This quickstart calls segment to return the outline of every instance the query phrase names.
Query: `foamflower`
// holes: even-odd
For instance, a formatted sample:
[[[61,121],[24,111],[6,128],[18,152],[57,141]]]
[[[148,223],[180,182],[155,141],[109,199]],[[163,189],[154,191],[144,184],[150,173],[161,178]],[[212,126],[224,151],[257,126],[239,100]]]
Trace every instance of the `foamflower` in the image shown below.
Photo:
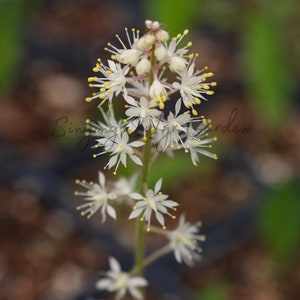
[[[114,257],[110,257],[109,260],[110,270],[106,272],[105,277],[101,279],[96,282],[96,288],[102,290],[106,290],[109,292],[116,292],[116,299],[121,299],[125,296],[127,292],[135,299],[143,299],[142,295],[138,289],[141,287],[145,287],[148,284],[146,280],[142,277],[137,276],[133,276],[126,272],[122,271],[119,263]]]

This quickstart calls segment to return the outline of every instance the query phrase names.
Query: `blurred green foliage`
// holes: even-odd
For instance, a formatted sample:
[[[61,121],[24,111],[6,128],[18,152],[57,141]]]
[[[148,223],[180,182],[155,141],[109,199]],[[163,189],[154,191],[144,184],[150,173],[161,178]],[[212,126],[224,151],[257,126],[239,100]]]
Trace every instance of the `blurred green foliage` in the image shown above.
[[[156,20],[162,23],[165,29],[169,31],[172,37],[186,29],[189,29],[193,24],[199,14],[199,11],[201,7],[201,1],[194,0],[190,0],[186,2],[179,0],[153,0],[149,1],[144,1],[144,5],[145,17],[148,19]]]
[[[300,198],[299,183],[292,181],[291,182],[283,183],[269,193],[262,205],[258,219],[259,227],[261,231],[263,239],[266,242],[270,256],[278,265],[288,265],[292,260],[297,251],[300,240]]]
[[[246,78],[250,84],[250,93],[258,114],[264,121],[265,125],[278,125],[285,119],[291,107],[291,101],[292,75],[288,67],[287,59],[288,53],[283,45],[285,44],[280,26],[280,22],[266,10],[263,10],[249,15],[246,19],[247,20],[246,31],[244,38],[246,54],[245,69],[245,74]]]
[[[40,0],[21,0],[17,1],[9,0],[2,0],[0,3],[0,91],[7,90],[12,86],[14,81],[17,76],[15,75],[18,70],[18,68],[24,54],[23,35],[23,27],[25,19],[35,10],[32,9],[36,7]]]
[[[196,300],[224,300],[228,299],[229,294],[228,292],[228,288],[225,283],[217,281],[212,281],[207,284],[201,292],[196,298]]]

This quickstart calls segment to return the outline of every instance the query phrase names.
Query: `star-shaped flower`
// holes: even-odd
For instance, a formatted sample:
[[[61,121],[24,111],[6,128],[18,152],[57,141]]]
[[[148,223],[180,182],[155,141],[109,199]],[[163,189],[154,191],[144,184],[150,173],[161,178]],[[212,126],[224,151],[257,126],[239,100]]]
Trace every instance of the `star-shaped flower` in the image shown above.
[[[77,180],[76,183],[82,186],[88,190],[85,192],[80,192],[76,191],[75,194],[77,196],[84,196],[83,200],[88,202],[84,204],[77,207],[77,209],[82,211],[81,213],[83,216],[87,214],[87,217],[90,218],[97,210],[101,209],[102,221],[103,223],[106,219],[106,214],[107,214],[114,219],[116,219],[116,212],[113,206],[109,205],[108,202],[110,200],[115,200],[115,195],[108,192],[105,187],[105,175],[100,171],[98,175],[99,179],[99,183],[95,183],[91,182],[89,183],[84,180],[82,181]]]
[[[164,215],[168,215],[174,218],[168,211],[168,209],[172,209],[176,210],[178,203],[172,200],[167,200],[169,195],[162,194],[160,191],[162,184],[162,179],[159,179],[155,185],[154,190],[150,189],[147,191],[145,196],[138,193],[131,193],[130,197],[137,201],[128,219],[132,219],[137,217],[141,217],[141,219],[147,221],[148,226],[147,230],[150,231],[150,226],[152,213],[154,213],[157,220],[164,228],[165,225]]]
[[[180,91],[181,96],[183,103],[187,108],[192,109],[193,114],[197,116],[197,111],[193,107],[193,105],[201,103],[201,99],[207,100],[204,95],[211,95],[215,92],[209,90],[211,86],[216,86],[216,82],[206,83],[206,78],[213,76],[213,73],[209,72],[207,73],[203,73],[203,70],[194,72],[195,64],[196,63],[192,62],[189,67],[179,72],[178,71],[179,77],[178,79],[182,82],[173,82],[173,86]]]
[[[143,277],[133,276],[126,272],[122,271],[119,263],[114,257],[110,257],[109,259],[110,271],[106,272],[106,277],[97,281],[96,283],[96,287],[101,290],[106,290],[110,292],[116,292],[116,299],[120,299],[124,297],[128,291],[134,299],[143,299],[142,295],[138,289],[138,288],[146,286],[148,283]]]
[[[139,102],[135,101],[135,99],[125,94],[124,93],[124,98],[129,105],[127,105],[128,109],[124,112],[128,117],[126,120],[126,122],[129,132],[135,131],[139,125],[143,125],[144,132],[150,129],[157,127],[159,122],[157,118],[161,113],[159,110],[155,109],[156,101],[154,100],[149,101],[147,98],[143,97],[140,98]]]
[[[178,226],[175,230],[167,232],[167,234],[170,244],[169,244],[174,253],[176,259],[178,263],[184,262],[189,265],[192,265],[195,261],[199,259],[200,257],[199,253],[201,252],[201,248],[197,244],[198,241],[204,241],[206,236],[198,234],[200,224],[196,225],[192,225],[185,221],[185,216],[181,215]]]
[[[134,163],[138,165],[143,165],[142,161],[138,156],[134,154],[133,148],[144,146],[144,142],[140,141],[134,141],[129,143],[129,136],[127,132],[123,132],[120,130],[115,132],[115,135],[112,137],[99,139],[97,140],[98,144],[104,147],[104,151],[93,155],[94,158],[98,156],[106,153],[110,153],[110,157],[109,161],[105,167],[106,168],[110,169],[115,166],[115,175],[120,163],[127,168],[127,156],[129,156]]]

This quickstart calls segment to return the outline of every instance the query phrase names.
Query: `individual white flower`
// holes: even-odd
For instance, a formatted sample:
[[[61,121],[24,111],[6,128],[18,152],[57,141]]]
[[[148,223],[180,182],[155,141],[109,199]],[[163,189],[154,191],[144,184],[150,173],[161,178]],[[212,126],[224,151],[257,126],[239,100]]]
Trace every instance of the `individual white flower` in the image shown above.
[[[119,263],[114,257],[110,257],[109,260],[110,270],[106,273],[106,277],[97,281],[95,287],[101,290],[106,290],[109,292],[116,292],[116,299],[120,299],[124,297],[127,292],[135,299],[142,299],[143,297],[138,289],[141,287],[145,287],[148,283],[143,277],[133,276],[126,272],[122,271]]]
[[[144,129],[144,132],[149,129],[158,127],[158,121],[157,117],[162,114],[159,110],[155,109],[156,103],[155,99],[150,101],[144,97],[140,98],[139,102],[135,101],[135,99],[125,94],[124,93],[124,98],[129,105],[127,105],[127,109],[125,113],[127,117],[126,122],[129,132],[135,131],[139,125],[142,125]]]
[[[160,109],[164,109],[164,103],[167,99],[167,92],[165,87],[162,83],[158,78],[155,78],[149,90],[149,97],[150,95],[151,99],[155,99]]]
[[[135,190],[137,179],[137,174],[135,174],[128,179],[124,177],[121,177],[117,180],[113,182],[111,189],[111,193],[115,195],[116,195],[116,201],[120,201],[127,198],[129,195],[130,194],[134,192]]]
[[[171,231],[166,232],[167,236],[169,240],[169,245],[173,251],[176,261],[180,263],[184,262],[189,265],[193,265],[195,261],[199,260],[200,256],[201,248],[197,244],[198,241],[204,241],[206,236],[198,234],[200,224],[196,225],[192,225],[185,221],[185,216],[181,214],[179,221],[178,227]]]
[[[122,163],[126,168],[127,164],[127,156],[129,156],[133,162],[138,165],[142,165],[142,162],[140,158],[134,154],[133,148],[140,147],[145,143],[141,141],[136,141],[129,143],[129,137],[128,132],[116,131],[114,136],[109,138],[101,138],[97,140],[98,144],[104,147],[103,151],[99,153],[93,155],[94,158],[98,156],[106,153],[110,153],[110,157],[109,161],[105,167],[106,168],[110,169],[115,166],[115,170],[114,172],[115,176],[120,163]]]
[[[187,137],[183,145],[184,148],[186,152],[189,152],[191,156],[192,162],[196,167],[198,165],[199,159],[198,154],[201,154],[209,157],[215,159],[217,159],[217,155],[207,150],[204,149],[206,148],[210,148],[213,146],[210,144],[218,139],[215,137],[208,137],[208,132],[211,126],[208,123],[211,121],[204,118],[201,118],[201,123],[194,129],[191,123],[189,127],[188,126],[187,133]]]
[[[209,72],[207,73],[203,73],[202,74],[203,70],[194,72],[195,65],[193,61],[188,68],[180,72],[178,72],[179,76],[178,78],[181,82],[180,83],[176,82],[172,83],[174,87],[179,90],[184,104],[188,108],[193,109],[193,115],[197,115],[197,113],[193,108],[193,105],[202,103],[200,99],[206,100],[205,95],[212,95],[214,92],[209,90],[210,86],[216,86],[216,82],[206,83],[206,78],[213,76],[213,73]]]
[[[193,43],[189,42],[183,47],[178,47],[179,44],[183,38],[187,35],[189,31],[185,30],[183,34],[179,34],[174,38],[173,38],[169,44],[165,44],[167,50],[167,54],[166,61],[169,65],[169,67],[172,72],[176,72],[181,71],[185,68],[188,63],[185,57],[189,57],[187,55],[188,49],[192,44]]]
[[[109,200],[115,200],[115,195],[107,192],[105,185],[105,175],[100,171],[98,175],[99,179],[99,183],[96,183],[76,180],[76,183],[82,186],[87,189],[87,192],[80,192],[76,191],[74,194],[77,196],[84,196],[83,200],[88,202],[84,204],[77,207],[78,210],[82,210],[81,215],[86,215],[89,219],[97,210],[101,209],[102,221],[103,223],[106,219],[106,214],[107,214],[114,219],[116,219],[116,212],[114,208],[110,205],[108,203]]]
[[[186,133],[187,127],[191,120],[191,117],[189,113],[180,113],[181,107],[181,103],[180,99],[176,102],[175,109],[175,115],[171,111],[169,114],[167,120],[163,122],[163,130],[157,130],[158,137],[155,139],[159,140],[158,145],[158,151],[164,151],[170,147],[173,148],[177,147],[181,147],[184,143],[181,136]]]
[[[144,53],[137,48],[137,43],[139,40],[139,30],[134,30],[136,29],[132,28],[132,36],[131,38],[126,27],[125,30],[127,38],[128,45],[127,47],[118,34],[116,36],[120,43],[122,47],[120,49],[116,47],[110,43],[108,43],[108,47],[104,49],[112,53],[112,59],[116,59],[117,60],[121,63],[131,66],[136,66],[138,63],[141,55]]]
[[[100,61],[93,70],[102,74],[102,77],[89,77],[88,80],[90,82],[89,86],[99,88],[99,92],[94,93],[92,97],[85,98],[88,103],[97,98],[103,101],[98,105],[101,106],[107,99],[111,103],[114,96],[118,96],[121,91],[126,91],[125,86],[128,80],[126,76],[130,68],[126,66],[122,68],[121,65],[110,60],[108,60],[108,67],[103,65]]]
[[[162,184],[162,179],[159,179],[155,185],[153,190],[149,189],[144,196],[138,193],[131,193],[130,197],[137,201],[128,219],[132,219],[137,217],[141,217],[141,220],[146,220],[148,225],[147,230],[150,231],[150,226],[152,213],[154,213],[157,220],[165,229],[165,224],[164,215],[168,215],[175,219],[175,217],[168,212],[168,208],[176,210],[178,203],[172,200],[167,200],[169,195],[162,194],[160,191]]]

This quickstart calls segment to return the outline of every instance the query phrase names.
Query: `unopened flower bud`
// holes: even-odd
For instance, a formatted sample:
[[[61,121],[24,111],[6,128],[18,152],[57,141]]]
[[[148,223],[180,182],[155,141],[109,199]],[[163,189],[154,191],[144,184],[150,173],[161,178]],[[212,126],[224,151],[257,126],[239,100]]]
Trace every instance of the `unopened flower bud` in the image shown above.
[[[136,70],[137,74],[140,75],[147,73],[149,73],[149,72],[151,68],[151,64],[149,60],[147,58],[143,58],[143,60],[142,58],[138,64],[137,63]]]
[[[155,37],[151,34],[146,34],[148,35],[145,35],[138,40],[137,45],[138,49],[143,50],[141,51],[148,50],[152,46],[155,41]]]
[[[139,61],[140,55],[141,54],[139,50],[133,49],[127,49],[129,50],[125,50],[120,54],[119,59],[119,61],[125,64],[132,65],[132,66],[136,66]]]
[[[172,56],[168,61],[169,67],[172,72],[174,72],[183,71],[186,67],[186,60],[184,58],[177,56]]]
[[[157,60],[159,61],[163,61],[167,56],[167,52],[166,48],[162,45],[160,46],[159,46],[155,49],[154,53]]]
[[[158,30],[160,27],[160,23],[156,21],[154,21],[152,25],[152,29],[154,30]]]
[[[145,23],[147,29],[152,29],[152,24],[154,23],[150,20],[146,20]]]
[[[156,34],[157,41],[158,39],[159,41],[164,42],[168,41],[169,37],[169,35],[167,31],[163,30],[159,30]]]

